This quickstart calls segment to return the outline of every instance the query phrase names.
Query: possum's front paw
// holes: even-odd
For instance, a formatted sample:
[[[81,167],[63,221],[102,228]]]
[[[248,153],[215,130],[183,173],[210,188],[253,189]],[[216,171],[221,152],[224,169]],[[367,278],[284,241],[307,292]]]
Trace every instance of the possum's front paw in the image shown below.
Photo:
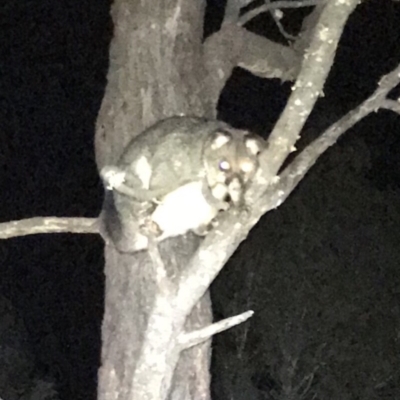
[[[141,223],[140,228],[141,233],[147,236],[150,236],[157,237],[161,236],[163,232],[157,223],[152,220],[150,216],[147,216],[144,221]]]
[[[236,207],[232,207],[231,210],[232,214],[240,218],[241,219],[246,219],[250,216],[251,212],[251,208],[248,205],[242,204],[241,205]]]
[[[211,223],[207,225],[202,225],[192,230],[196,235],[201,236],[205,236],[211,231],[213,227],[212,223]]]

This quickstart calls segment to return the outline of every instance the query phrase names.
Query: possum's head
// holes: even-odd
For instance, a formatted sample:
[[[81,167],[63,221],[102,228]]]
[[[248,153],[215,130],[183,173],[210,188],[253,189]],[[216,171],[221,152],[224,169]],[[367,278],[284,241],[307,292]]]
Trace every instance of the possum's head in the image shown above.
[[[217,130],[210,135],[209,139],[205,144],[203,155],[203,159],[208,183],[214,196],[221,200],[228,200],[237,205],[242,201],[244,192],[247,185],[254,176],[259,166],[258,155],[265,146],[264,140],[257,136],[244,131],[231,129],[227,130]]]

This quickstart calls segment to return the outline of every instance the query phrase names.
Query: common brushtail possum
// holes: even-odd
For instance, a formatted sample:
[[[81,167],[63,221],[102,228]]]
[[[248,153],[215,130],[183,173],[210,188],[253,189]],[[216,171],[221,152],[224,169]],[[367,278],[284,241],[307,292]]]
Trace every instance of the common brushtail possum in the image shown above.
[[[148,242],[148,235],[152,233],[158,242],[167,238],[186,234],[189,230],[199,235],[205,235],[208,231],[211,223],[220,211],[225,211],[232,207],[239,207],[243,205],[246,187],[253,177],[258,167],[258,155],[265,145],[264,140],[245,131],[234,129],[221,121],[192,117],[172,117],[157,123],[140,134],[129,143],[115,166],[105,166],[100,173],[107,189],[101,220],[103,236],[109,237],[120,252],[131,252],[146,249]]]

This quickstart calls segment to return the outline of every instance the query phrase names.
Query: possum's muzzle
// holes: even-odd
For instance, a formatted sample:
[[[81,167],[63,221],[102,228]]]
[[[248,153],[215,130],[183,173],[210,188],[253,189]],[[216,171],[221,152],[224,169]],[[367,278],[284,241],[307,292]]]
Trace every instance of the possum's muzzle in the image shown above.
[[[240,205],[242,201],[243,197],[243,191],[244,189],[242,180],[237,176],[234,176],[226,182],[227,188],[227,193],[228,199],[226,200],[231,202],[236,206]]]
[[[236,206],[240,205],[243,199],[243,195],[244,187],[242,180],[237,176],[235,175],[227,179],[226,179],[224,183],[218,183],[212,187],[211,191],[212,191],[213,196],[217,199],[225,202],[230,203]]]

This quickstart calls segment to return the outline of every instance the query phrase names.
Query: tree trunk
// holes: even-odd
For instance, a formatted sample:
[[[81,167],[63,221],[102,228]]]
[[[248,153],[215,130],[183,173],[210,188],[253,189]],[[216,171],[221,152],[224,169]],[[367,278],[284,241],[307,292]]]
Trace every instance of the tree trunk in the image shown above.
[[[182,114],[214,117],[216,112],[216,102],[208,95],[202,51],[203,25],[205,1],[185,2],[171,1],[167,3],[156,1],[116,0],[112,7],[114,34],[110,49],[110,62],[107,87],[97,122],[96,143],[96,156],[99,169],[116,161],[130,139],[155,122],[169,116]],[[167,398],[170,386],[169,399],[209,399],[209,383],[210,341],[186,350],[181,353],[171,350],[158,355],[155,360],[146,358],[146,344],[153,334],[149,319],[156,306],[159,288],[155,283],[152,261],[146,251],[131,255],[118,253],[112,246],[105,246],[105,270],[106,278],[105,313],[102,330],[102,364],[99,374],[99,399],[161,399]],[[175,317],[173,307],[166,306],[166,313],[170,312],[169,319],[165,324],[159,323],[155,347],[167,348],[175,331],[169,324],[185,324],[185,328],[198,328],[210,324],[212,316],[208,291],[188,318],[181,315]],[[168,274],[173,279],[189,260],[199,244],[198,238],[192,234],[182,238],[168,240],[160,244],[159,249]]]

